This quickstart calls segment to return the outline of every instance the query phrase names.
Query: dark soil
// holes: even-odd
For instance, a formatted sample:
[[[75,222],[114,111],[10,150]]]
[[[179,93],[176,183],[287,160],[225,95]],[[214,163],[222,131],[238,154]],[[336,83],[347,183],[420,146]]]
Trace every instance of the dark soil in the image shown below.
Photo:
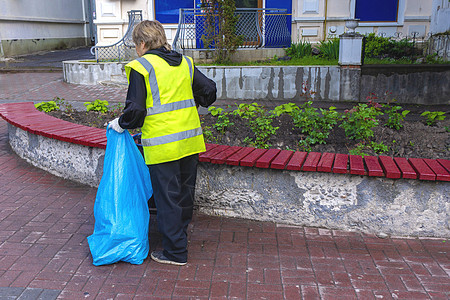
[[[420,116],[420,112],[428,109],[413,111],[408,115],[408,119],[403,123],[404,127],[399,130],[394,130],[384,126],[375,127],[373,141],[389,146],[389,151],[379,155],[410,158],[414,157],[435,159],[439,158],[450,159],[450,134],[448,130],[450,126],[450,120],[448,116],[445,121],[438,122],[436,126],[428,126],[423,123],[424,118]],[[209,114],[201,116],[204,129],[208,126],[215,139],[207,142],[235,146],[250,146],[242,142],[247,137],[255,137],[250,129],[243,120],[237,117],[233,117],[229,120],[235,124],[223,136],[213,129],[217,119]],[[274,120],[273,126],[279,127],[277,134],[270,139],[271,148],[299,150],[298,141],[304,138],[300,129],[294,127],[291,117],[287,115],[283,115]],[[79,124],[106,129],[107,122],[117,117],[110,113],[103,114],[96,112],[79,112],[67,113],[59,111],[48,113],[55,117]],[[336,126],[324,144],[312,146],[312,152],[327,152],[349,154],[349,150],[353,148],[358,141],[353,141],[346,138],[343,128]],[[364,153],[372,155],[378,155],[372,151],[365,149]],[[383,119],[380,124],[384,124]]]

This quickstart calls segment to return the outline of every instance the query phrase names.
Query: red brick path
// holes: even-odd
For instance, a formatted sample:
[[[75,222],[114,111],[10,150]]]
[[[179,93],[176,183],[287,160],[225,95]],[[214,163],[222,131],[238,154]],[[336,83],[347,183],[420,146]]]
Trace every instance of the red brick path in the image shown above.
[[[69,84],[64,82],[62,73],[52,73],[0,73],[0,99],[18,99],[32,101],[49,101],[56,97],[63,98],[68,101],[87,101],[91,102],[97,99],[113,102],[125,102],[126,90],[114,87],[108,87],[101,85],[94,85],[90,86],[84,85]]]

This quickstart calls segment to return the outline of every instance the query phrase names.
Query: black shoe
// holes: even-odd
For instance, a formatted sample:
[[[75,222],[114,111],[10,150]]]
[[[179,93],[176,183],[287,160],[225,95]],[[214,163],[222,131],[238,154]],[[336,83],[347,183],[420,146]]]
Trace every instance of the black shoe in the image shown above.
[[[163,252],[164,251],[153,251],[151,254],[151,258],[155,261],[159,263],[170,264],[175,265],[182,266],[187,264],[187,262],[179,262],[171,260],[164,255]]]

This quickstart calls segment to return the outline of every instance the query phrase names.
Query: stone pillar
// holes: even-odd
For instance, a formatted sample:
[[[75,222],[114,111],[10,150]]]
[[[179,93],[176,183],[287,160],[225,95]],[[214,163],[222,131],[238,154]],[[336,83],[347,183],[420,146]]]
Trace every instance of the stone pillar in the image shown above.
[[[351,32],[349,33],[345,33],[340,36],[339,53],[339,65],[344,66],[350,66],[348,65],[357,66],[362,66],[362,49],[363,37],[360,33]]]

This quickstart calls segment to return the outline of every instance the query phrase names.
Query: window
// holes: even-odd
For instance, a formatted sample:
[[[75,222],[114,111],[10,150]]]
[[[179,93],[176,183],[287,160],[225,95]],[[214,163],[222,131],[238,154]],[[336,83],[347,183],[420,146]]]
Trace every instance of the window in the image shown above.
[[[359,18],[361,22],[397,22],[399,0],[356,0],[355,14],[355,18]]]
[[[178,23],[179,19],[179,8],[193,8],[193,0],[171,0],[169,1],[155,1],[155,17],[159,22],[164,23]]]

